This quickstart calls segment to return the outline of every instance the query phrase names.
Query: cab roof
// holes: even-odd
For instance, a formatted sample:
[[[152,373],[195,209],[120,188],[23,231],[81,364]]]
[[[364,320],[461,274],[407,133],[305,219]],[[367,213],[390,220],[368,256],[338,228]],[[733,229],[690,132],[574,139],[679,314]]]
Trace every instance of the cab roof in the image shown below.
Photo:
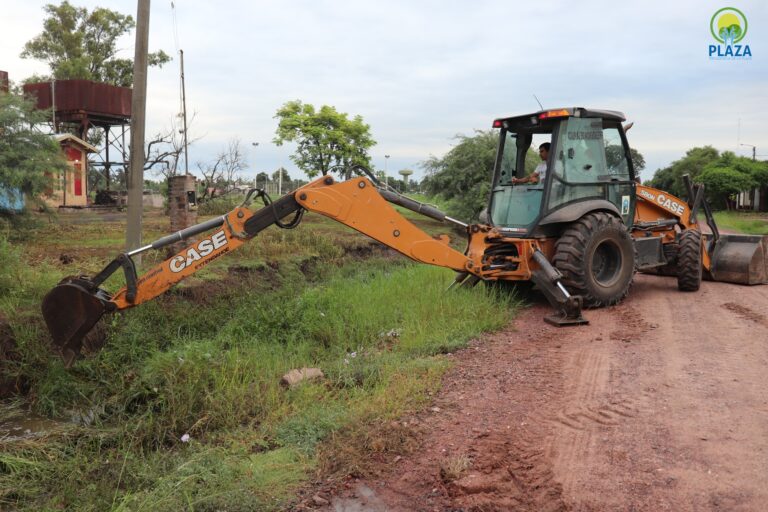
[[[548,109],[528,114],[494,119],[493,128],[508,127],[518,125],[529,126],[539,124],[539,122],[550,119],[567,117],[596,118],[612,121],[622,122],[627,119],[622,112],[610,110],[596,109],[591,109],[580,107],[573,107],[569,108],[564,108]]]

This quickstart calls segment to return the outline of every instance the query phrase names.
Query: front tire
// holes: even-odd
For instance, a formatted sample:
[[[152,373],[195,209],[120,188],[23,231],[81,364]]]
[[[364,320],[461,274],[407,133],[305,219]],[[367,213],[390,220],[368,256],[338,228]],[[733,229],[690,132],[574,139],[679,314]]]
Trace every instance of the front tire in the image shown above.
[[[634,274],[635,264],[635,251],[632,239],[625,226],[619,218],[604,212],[596,212],[585,215],[566,229],[556,243],[555,250],[554,265],[564,276],[563,283],[572,293],[580,295],[587,307],[598,307],[616,304],[627,295]]]
[[[701,283],[703,270],[702,264],[701,241],[701,232],[693,229],[686,229],[680,235],[677,269],[678,269],[678,287],[680,291],[698,291]]]

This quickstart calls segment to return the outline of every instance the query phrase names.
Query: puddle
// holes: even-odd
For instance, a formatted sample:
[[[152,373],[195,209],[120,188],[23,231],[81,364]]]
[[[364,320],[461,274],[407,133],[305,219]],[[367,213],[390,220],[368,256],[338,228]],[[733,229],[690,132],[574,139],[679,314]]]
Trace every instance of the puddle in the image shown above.
[[[19,411],[19,413],[0,419],[0,443],[24,440],[43,436],[55,430],[67,425],[67,424],[46,418],[40,417],[30,413]]]

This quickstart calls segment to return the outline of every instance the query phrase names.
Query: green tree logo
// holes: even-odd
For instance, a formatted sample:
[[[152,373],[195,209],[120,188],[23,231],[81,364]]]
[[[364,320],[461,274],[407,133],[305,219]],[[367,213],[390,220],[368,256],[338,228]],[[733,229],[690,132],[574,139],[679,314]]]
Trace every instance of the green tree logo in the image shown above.
[[[714,39],[723,44],[732,45],[742,40],[746,34],[747,30],[747,19],[741,11],[732,7],[728,7],[718,10],[711,19],[710,29]]]

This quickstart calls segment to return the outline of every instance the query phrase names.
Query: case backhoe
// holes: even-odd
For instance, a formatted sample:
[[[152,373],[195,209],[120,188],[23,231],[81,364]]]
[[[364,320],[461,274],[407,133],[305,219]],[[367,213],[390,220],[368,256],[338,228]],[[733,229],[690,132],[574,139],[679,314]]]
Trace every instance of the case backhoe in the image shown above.
[[[613,305],[627,295],[635,270],[677,275],[679,290],[696,291],[702,278],[746,284],[768,283],[768,237],[719,234],[701,187],[687,181],[688,201],[637,183],[620,112],[569,107],[495,120],[492,126],[501,130],[488,207],[477,224],[469,225],[449,217],[438,210],[394,192],[376,180],[371,173],[339,183],[326,175],[273,202],[260,190],[251,191],[262,197],[264,207],[254,211],[243,205],[226,214],[162,238],[142,248],[121,254],[97,275],[66,278],[45,296],[41,310],[53,339],[68,365],[79,355],[83,339],[105,313],[126,309],[153,299],[215,259],[239,247],[273,224],[283,228],[297,227],[304,211],[319,213],[348,226],[392,248],[415,261],[453,269],[457,272],[453,285],[472,286],[479,282],[533,282],[556,309],[546,320],[555,325],[585,324],[581,308]],[[400,214],[394,204],[459,227],[467,233],[467,248],[463,253],[451,248],[447,237],[432,238]],[[542,183],[513,184],[525,174],[525,160],[534,135],[551,140],[546,176]],[[131,257],[142,252],[159,248],[208,232],[206,236],[138,277]],[[114,294],[100,288],[106,279],[122,268],[126,285]],[[711,233],[702,236],[697,217],[703,213]]]

